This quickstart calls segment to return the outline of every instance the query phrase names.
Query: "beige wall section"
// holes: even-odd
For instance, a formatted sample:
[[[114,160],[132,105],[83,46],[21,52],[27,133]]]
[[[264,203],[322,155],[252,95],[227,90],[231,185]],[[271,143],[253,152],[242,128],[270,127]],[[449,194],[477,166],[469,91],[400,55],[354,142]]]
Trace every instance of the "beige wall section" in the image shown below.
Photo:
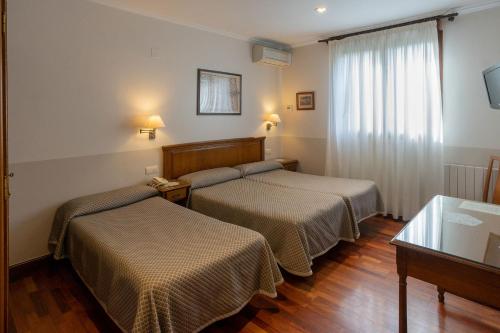
[[[298,159],[300,163],[299,167],[302,172],[323,175],[324,171],[328,108],[328,91],[329,87],[328,68],[328,47],[324,44],[316,44],[294,49],[293,54],[292,66],[282,70],[282,98],[283,110],[286,110],[286,105],[293,105],[293,111],[283,111],[282,115],[283,124],[282,150],[283,156]],[[316,111],[296,111],[296,93],[301,91],[315,91]]]
[[[48,254],[47,245],[48,237],[56,209],[65,202],[76,197],[147,182],[152,176],[145,176],[145,166],[158,165],[160,174],[162,174],[162,155],[160,147],[154,149],[70,158],[11,164],[10,169],[15,175],[11,184],[10,229],[10,261],[11,265]],[[266,147],[277,155],[266,156],[270,158],[281,155],[281,138],[277,137],[266,138]]]
[[[278,111],[280,102],[279,68],[252,63],[250,43],[111,8],[84,0],[18,0],[9,2],[9,54],[10,151],[12,163],[92,155],[153,148],[163,144],[220,138],[267,135],[262,117],[266,111]],[[196,116],[196,88],[198,67],[242,74],[242,116]],[[150,141],[129,123],[132,118],[140,113],[160,113],[167,127],[160,131],[156,141]],[[151,56],[151,48],[156,49],[156,56]],[[280,133],[278,128],[269,135]]]
[[[444,157],[446,163],[473,165],[486,165],[491,154],[500,154],[500,137],[498,133],[498,124],[500,124],[500,111],[490,109],[481,71],[494,64],[500,62],[500,44],[493,42],[498,39],[497,35],[500,30],[500,7],[488,10],[460,16],[452,23],[444,22],[444,96]],[[328,108],[328,77],[329,63],[328,47],[324,44],[315,44],[294,49],[292,66],[282,71],[282,95],[283,105],[291,104],[295,105],[295,93],[304,90],[315,90],[317,107],[315,111],[303,111],[283,112],[283,155],[299,158],[305,172],[320,173],[324,170],[325,150],[318,148],[326,145]]]
[[[143,168],[150,165],[161,165],[159,146],[176,143],[249,136],[267,136],[268,158],[281,155],[280,126],[267,133],[262,117],[265,112],[278,111],[280,102],[280,74],[277,68],[252,63],[250,43],[118,10],[84,0],[9,0],[8,54],[9,58],[9,140],[11,171],[15,173],[12,183],[10,227],[10,263],[15,264],[46,254],[48,235],[56,207],[74,197],[146,181]],[[196,68],[205,68],[243,74],[243,116],[196,116]],[[160,113],[167,127],[159,131],[156,141],[149,141],[146,135],[138,135],[138,129],[130,125],[130,119],[141,113]],[[157,49],[157,55],[151,58],[151,48]]]
[[[55,211],[64,202],[72,198],[136,184],[147,182],[143,166],[159,164],[161,160],[161,148],[148,150],[82,157],[51,160],[14,164],[9,168],[16,174],[11,186],[12,195],[10,209],[10,263],[14,264],[47,254],[47,241]]]
[[[319,138],[325,138],[327,131],[327,123],[325,120],[328,116],[328,100],[329,78],[328,74],[329,58],[328,46],[323,43],[297,48],[293,50],[293,57],[291,66],[282,70],[282,86],[283,122],[283,136],[289,136]],[[316,110],[310,111],[296,111],[296,93],[302,91],[315,91]],[[293,105],[293,111],[286,111],[286,105]]]
[[[443,89],[444,111],[444,136],[446,148],[455,151],[457,147],[463,147],[463,154],[471,154],[471,159],[485,149],[500,151],[500,135],[498,130],[500,122],[500,110],[494,110],[490,108],[483,78],[482,71],[491,66],[500,63],[500,46],[498,33],[500,29],[500,7],[493,9],[461,16],[452,23],[447,22],[444,26],[444,76]],[[477,153],[471,153],[473,149],[478,149]]]
[[[145,176],[144,167],[152,165],[158,165],[161,171],[162,165],[162,156],[160,147],[153,149],[98,155],[11,164],[10,169],[15,175],[11,182],[10,231],[10,263],[15,264],[48,254],[47,245],[48,237],[56,209],[62,204],[70,199],[89,194],[96,193],[127,186],[146,183],[152,176]],[[281,138],[275,137],[266,139],[266,148],[271,149],[273,154],[268,154],[267,158],[273,158],[281,155]]]
[[[289,158],[294,158],[299,160],[299,171],[302,172],[319,175],[324,175],[325,171],[325,160],[326,140],[323,138],[296,137],[290,136],[285,136],[281,138],[282,144],[282,156]]]
[[[485,167],[488,166],[490,156],[500,156],[500,148],[494,149],[481,148],[471,147],[460,147],[446,146],[444,150],[444,159],[447,164],[469,165],[476,166],[481,166]],[[500,141],[499,144],[500,147]]]

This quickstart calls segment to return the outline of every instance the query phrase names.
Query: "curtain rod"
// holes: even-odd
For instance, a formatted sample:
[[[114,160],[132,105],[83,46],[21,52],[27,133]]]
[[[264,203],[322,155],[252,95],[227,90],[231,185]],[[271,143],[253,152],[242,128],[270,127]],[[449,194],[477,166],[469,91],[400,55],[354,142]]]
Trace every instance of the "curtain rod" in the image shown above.
[[[340,40],[345,38],[364,34],[381,31],[401,27],[421,23],[437,20],[443,19],[447,19],[450,21],[454,21],[455,17],[458,16],[458,13],[453,13],[451,14],[441,15],[424,18],[397,24],[376,28],[357,32],[341,35],[335,36],[317,41],[321,43],[323,42],[328,44],[329,41]]]

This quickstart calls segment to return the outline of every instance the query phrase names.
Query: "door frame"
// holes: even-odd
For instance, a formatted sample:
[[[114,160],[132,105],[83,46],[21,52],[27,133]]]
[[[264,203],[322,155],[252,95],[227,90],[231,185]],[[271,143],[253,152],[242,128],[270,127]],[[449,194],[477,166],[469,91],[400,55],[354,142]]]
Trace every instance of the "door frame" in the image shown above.
[[[8,211],[9,189],[7,150],[7,79],[6,42],[6,31],[7,27],[6,16],[6,0],[0,0],[1,27],[0,42],[1,53],[0,66],[0,169],[2,173],[0,176],[0,256],[1,260],[0,271],[0,332],[8,332],[8,292],[9,284],[8,269],[9,265],[8,260]]]

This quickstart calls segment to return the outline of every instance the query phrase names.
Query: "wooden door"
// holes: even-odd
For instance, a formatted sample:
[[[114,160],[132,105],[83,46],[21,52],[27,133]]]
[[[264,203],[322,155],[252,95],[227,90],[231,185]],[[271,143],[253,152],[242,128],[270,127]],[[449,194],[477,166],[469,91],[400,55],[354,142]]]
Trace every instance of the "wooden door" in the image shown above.
[[[1,264],[0,271],[0,332],[7,332],[8,320],[8,227],[8,199],[9,195],[8,188],[8,181],[7,142],[7,97],[6,93],[7,89],[6,68],[6,11],[5,0],[0,0],[1,25],[2,23],[0,38],[1,57],[0,74],[0,168],[1,172],[0,177],[0,257]]]

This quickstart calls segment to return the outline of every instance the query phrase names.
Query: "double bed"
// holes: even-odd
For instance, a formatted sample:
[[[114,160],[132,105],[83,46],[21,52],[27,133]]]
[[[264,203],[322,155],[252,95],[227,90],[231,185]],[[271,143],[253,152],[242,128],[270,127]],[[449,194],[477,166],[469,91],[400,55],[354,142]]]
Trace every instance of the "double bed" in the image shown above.
[[[163,147],[164,157],[164,177],[170,179],[180,178],[192,183],[190,198],[188,202],[190,208],[209,216],[257,231],[266,237],[280,266],[290,273],[301,276],[308,276],[312,274],[312,260],[332,248],[341,240],[354,241],[359,235],[358,222],[363,219],[376,213],[379,208],[379,200],[378,191],[372,182],[358,181],[363,184],[363,189],[356,189],[344,196],[326,186],[326,189],[304,188],[256,178],[260,175],[270,175],[271,180],[275,179],[274,175],[282,172],[281,167],[264,162],[264,138],[244,138],[184,144]],[[250,173],[234,166],[247,165],[258,171]],[[287,176],[284,180],[293,182],[292,175]],[[318,178],[317,182],[328,177],[312,176]],[[309,183],[308,179],[303,179],[304,187]]]
[[[262,294],[272,297],[276,296],[276,285],[282,282],[282,277],[267,241],[263,236],[253,231],[213,219],[162,199],[156,190],[148,186],[136,186],[80,198],[68,202],[57,211],[49,241],[49,247],[55,259],[69,258],[74,269],[108,314],[124,332],[197,332],[213,322],[236,313],[256,294]]]

